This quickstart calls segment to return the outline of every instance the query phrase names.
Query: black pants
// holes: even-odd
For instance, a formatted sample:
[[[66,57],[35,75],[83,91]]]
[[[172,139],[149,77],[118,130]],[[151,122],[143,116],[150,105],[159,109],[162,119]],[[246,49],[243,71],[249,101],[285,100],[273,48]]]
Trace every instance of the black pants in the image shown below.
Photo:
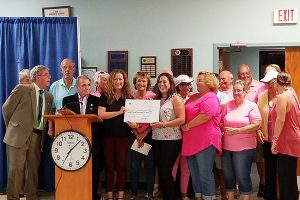
[[[279,153],[277,159],[278,174],[279,184],[280,200],[298,200],[299,197],[297,183],[297,176],[296,172],[297,168],[297,157],[295,157]]]
[[[155,163],[157,167],[159,176],[159,185],[162,192],[162,194],[163,200],[176,200],[176,196],[175,183],[174,179],[172,175],[172,170],[176,160],[181,150],[181,145],[182,141],[180,140],[153,140],[153,145],[154,157]]]
[[[265,141],[263,145],[264,156],[265,168],[265,179],[264,198],[266,200],[276,200],[277,196],[276,198],[277,189],[276,191],[277,173],[277,156],[276,154],[272,154],[271,149],[271,142],[267,142]]]

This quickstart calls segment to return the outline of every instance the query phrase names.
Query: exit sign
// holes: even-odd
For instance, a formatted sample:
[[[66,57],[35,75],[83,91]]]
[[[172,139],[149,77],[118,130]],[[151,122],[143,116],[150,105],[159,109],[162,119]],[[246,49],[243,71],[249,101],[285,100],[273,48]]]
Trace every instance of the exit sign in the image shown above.
[[[273,13],[273,23],[276,24],[296,24],[298,19],[297,10],[297,8],[292,8],[290,9],[275,9]]]

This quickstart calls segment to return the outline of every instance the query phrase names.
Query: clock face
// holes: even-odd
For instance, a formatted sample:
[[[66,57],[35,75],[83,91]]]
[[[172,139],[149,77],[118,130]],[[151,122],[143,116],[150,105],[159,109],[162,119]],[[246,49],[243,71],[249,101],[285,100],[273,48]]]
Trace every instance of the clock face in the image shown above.
[[[67,131],[61,132],[60,134],[56,136],[52,143],[51,148],[51,155],[53,160],[57,167],[67,171],[74,171],[78,170],[84,166],[88,161],[90,157],[91,153],[91,146],[87,138],[82,134],[76,131],[69,130]]]

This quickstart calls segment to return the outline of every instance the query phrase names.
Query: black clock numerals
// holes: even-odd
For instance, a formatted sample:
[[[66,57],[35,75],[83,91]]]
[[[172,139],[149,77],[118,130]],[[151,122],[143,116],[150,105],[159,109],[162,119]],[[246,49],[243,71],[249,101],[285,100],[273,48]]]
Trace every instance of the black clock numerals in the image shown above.
[[[67,171],[73,171],[81,169],[88,162],[91,155],[91,146],[87,138],[82,134],[78,132],[74,131],[67,131],[60,133],[54,140],[51,147],[51,152],[52,158],[56,165],[60,168]]]
[[[57,141],[57,146],[62,146],[63,142],[62,144],[62,141]]]

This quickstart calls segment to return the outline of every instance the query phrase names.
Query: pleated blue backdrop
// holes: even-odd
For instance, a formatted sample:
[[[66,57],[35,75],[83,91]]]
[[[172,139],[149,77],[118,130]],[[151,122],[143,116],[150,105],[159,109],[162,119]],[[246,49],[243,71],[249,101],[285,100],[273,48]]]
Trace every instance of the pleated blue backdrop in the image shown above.
[[[65,58],[70,58],[78,65],[78,50],[77,27],[77,17],[59,17],[55,18],[31,17],[12,18],[10,17],[0,17],[0,84],[1,90],[0,95],[1,107],[11,91],[18,83],[18,72],[25,68],[30,69],[39,64],[47,66],[50,70],[52,82],[61,78],[60,68],[59,70],[60,62]],[[44,152],[42,154],[42,160],[40,168],[40,173],[39,188],[49,191],[54,191],[54,166],[50,156],[50,146],[52,138],[46,137]],[[6,187],[7,171],[7,167],[5,145],[3,139],[5,132],[5,127],[1,108],[0,139],[0,190]]]

